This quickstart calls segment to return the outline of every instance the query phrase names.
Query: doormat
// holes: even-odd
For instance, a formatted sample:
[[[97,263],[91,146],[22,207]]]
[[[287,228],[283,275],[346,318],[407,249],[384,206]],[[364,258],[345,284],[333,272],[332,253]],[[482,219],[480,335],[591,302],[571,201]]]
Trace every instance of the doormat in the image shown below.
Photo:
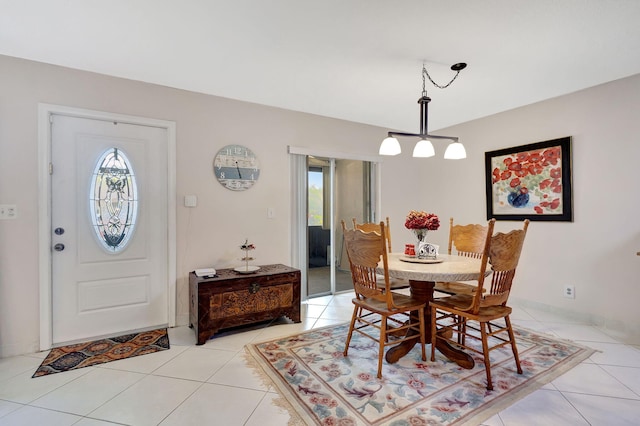
[[[166,328],[155,330],[102,339],[85,343],[75,344],[52,349],[40,366],[33,375],[32,378],[95,365],[170,349],[169,339]]]
[[[354,332],[347,358],[342,355],[349,324],[345,324],[302,332],[294,335],[245,346],[248,361],[268,384],[274,385],[281,397],[276,403],[288,410],[291,416],[290,425],[477,425],[571,369],[590,356],[595,350],[575,343],[514,326],[523,374],[517,374],[510,346],[491,351],[491,361],[494,390],[487,391],[483,358],[474,354],[475,367],[469,370],[461,368],[436,351],[436,362],[430,362],[429,348],[426,362],[422,361],[419,344],[394,365],[383,361],[382,379],[377,379],[378,344]]]

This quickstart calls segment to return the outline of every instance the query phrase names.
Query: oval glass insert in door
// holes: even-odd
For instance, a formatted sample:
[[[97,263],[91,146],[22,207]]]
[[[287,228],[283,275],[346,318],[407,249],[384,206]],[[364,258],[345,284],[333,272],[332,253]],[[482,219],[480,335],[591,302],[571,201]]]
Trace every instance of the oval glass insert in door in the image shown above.
[[[117,148],[110,148],[100,156],[92,175],[90,194],[90,202],[91,222],[97,238],[101,246],[110,253],[117,253],[125,249],[133,234],[136,224],[138,205],[138,190],[133,170],[130,162],[124,152]]]

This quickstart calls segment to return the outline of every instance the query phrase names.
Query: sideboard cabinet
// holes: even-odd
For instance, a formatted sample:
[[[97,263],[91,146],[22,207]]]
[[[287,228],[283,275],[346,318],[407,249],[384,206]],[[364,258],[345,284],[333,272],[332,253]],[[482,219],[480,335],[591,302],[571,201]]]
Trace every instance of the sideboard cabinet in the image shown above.
[[[210,278],[196,276],[195,271],[189,274],[190,327],[194,328],[198,345],[202,345],[219,330],[273,319],[284,316],[297,323],[300,322],[300,297],[301,275],[300,270],[280,264],[262,265],[259,270],[250,274],[241,274],[232,269],[217,269],[217,276]]]

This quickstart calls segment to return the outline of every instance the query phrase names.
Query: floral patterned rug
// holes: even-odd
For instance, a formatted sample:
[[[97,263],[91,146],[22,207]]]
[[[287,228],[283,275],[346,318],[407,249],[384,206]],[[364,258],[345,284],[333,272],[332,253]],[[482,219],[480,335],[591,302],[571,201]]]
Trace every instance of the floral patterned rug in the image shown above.
[[[474,355],[475,367],[469,370],[462,369],[436,351],[436,362],[430,362],[430,345],[427,349],[427,362],[421,361],[419,344],[396,364],[383,363],[383,379],[376,379],[378,343],[354,333],[347,358],[342,355],[348,329],[348,323],[304,332],[294,335],[246,346],[250,363],[261,368],[260,374],[266,375],[284,399],[278,403],[288,408],[292,418],[290,424],[323,425],[387,425],[394,426],[437,425],[477,425],[580,363],[594,353],[593,349],[574,343],[520,328],[515,330],[523,374],[518,376],[510,347],[501,348],[491,352],[492,372],[494,390],[488,392],[482,357]]]

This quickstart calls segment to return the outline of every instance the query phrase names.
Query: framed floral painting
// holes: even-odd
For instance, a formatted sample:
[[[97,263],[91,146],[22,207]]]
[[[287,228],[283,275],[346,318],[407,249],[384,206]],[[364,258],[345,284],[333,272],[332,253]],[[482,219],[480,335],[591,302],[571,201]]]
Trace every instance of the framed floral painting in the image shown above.
[[[506,220],[573,221],[572,200],[571,149],[571,137],[556,139],[488,152],[485,153],[486,192],[487,202],[487,219]]]

